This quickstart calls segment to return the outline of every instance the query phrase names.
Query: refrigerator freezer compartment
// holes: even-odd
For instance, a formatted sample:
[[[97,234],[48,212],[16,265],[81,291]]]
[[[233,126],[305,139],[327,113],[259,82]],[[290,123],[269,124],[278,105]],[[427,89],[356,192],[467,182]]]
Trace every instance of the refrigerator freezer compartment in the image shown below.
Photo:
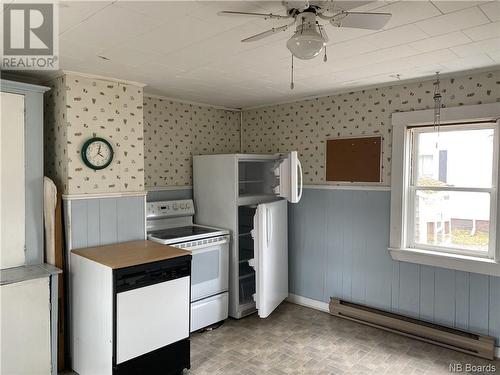
[[[275,175],[276,164],[275,161],[247,161],[239,161],[238,166],[238,189],[240,195],[251,195],[270,194],[274,194],[274,187],[278,185],[278,181]]]

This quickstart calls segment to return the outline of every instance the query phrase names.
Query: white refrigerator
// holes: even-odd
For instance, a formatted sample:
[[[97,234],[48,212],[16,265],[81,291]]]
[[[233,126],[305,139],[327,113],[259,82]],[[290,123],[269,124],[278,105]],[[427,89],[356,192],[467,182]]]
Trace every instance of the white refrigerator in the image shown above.
[[[257,312],[261,318],[266,318],[288,295],[288,255],[287,204],[300,202],[303,186],[302,170],[296,151],[284,154],[261,155],[250,154],[201,155],[193,157],[193,185],[196,223],[221,227],[229,229],[231,233],[229,273],[229,316],[239,318]]]

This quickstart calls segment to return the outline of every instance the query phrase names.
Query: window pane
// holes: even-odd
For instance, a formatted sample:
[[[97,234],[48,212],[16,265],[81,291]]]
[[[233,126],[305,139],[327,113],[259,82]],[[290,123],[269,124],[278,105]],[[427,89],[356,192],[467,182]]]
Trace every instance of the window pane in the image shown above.
[[[449,186],[472,187],[491,187],[492,181],[493,143],[494,133],[493,129],[461,130],[445,131],[442,126],[440,131],[418,133],[418,154],[416,159],[417,177],[417,186]]]
[[[489,193],[465,192],[426,190],[417,190],[416,195],[414,224],[415,222],[414,235],[415,243],[420,244],[484,252],[488,252],[489,239],[490,197]]]

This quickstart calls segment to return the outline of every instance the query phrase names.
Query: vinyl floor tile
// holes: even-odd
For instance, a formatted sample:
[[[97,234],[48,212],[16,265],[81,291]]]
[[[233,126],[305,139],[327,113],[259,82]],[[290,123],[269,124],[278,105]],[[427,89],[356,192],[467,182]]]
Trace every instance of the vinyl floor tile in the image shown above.
[[[353,322],[337,318],[325,313],[289,303],[283,303],[268,319],[261,319],[255,314],[239,320],[229,319],[216,330],[192,334],[192,368],[185,375],[231,374],[240,375],[282,375],[286,374],[309,375],[336,374],[402,375],[417,374],[450,374],[449,367],[451,363],[494,364],[500,375],[500,360],[491,362],[461,353],[418,341]]]

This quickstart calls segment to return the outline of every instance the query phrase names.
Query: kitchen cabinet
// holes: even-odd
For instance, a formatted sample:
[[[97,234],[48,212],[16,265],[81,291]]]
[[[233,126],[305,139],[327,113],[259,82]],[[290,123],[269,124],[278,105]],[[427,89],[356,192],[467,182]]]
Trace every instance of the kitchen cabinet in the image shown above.
[[[1,79],[0,87],[1,126],[0,131],[0,164],[1,170],[0,187],[0,280],[2,341],[1,346],[1,373],[18,373],[57,374],[57,320],[58,314],[57,275],[61,271],[50,265],[44,263],[43,210],[43,95],[49,88],[41,86]]]
[[[1,244],[0,269],[31,264],[43,264],[43,159],[43,93],[50,89],[46,87],[5,80],[1,80],[1,119],[2,125],[0,131],[1,176],[0,180],[1,190],[0,208],[1,216]]]

